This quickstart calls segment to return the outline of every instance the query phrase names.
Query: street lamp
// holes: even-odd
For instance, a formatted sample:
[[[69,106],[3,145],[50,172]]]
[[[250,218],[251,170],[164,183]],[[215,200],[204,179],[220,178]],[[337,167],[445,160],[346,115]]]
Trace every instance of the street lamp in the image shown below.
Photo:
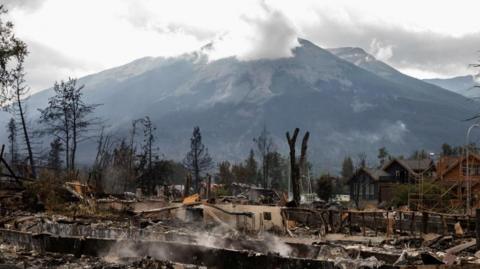
[[[480,127],[480,124],[477,123],[473,124],[468,128],[466,138],[466,171],[467,191],[467,205],[466,210],[469,215],[471,212],[471,207],[470,209],[471,201],[471,183],[469,177],[469,138],[471,130],[475,127]]]

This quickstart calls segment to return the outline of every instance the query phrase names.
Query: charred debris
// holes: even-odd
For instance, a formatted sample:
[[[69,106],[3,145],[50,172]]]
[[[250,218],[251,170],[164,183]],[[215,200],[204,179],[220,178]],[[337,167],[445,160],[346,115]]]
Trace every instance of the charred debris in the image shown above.
[[[5,171],[0,182],[0,230],[1,246],[0,263],[11,268],[264,268],[381,268],[455,266],[469,269],[480,262],[480,253],[478,244],[480,221],[473,214],[452,214],[404,209],[392,210],[373,208],[360,210],[346,207],[340,203],[310,202],[300,199],[301,180],[304,170],[309,133],[304,134],[299,158],[295,153],[295,144],[300,130],[296,128],[292,134],[286,134],[290,150],[291,188],[293,192],[292,198],[271,189],[243,183],[233,183],[230,187],[236,195],[219,195],[209,175],[199,182],[188,173],[183,186],[171,185],[155,186],[156,193],[146,194],[138,187],[136,193],[110,194],[98,192],[92,183],[78,180],[59,182],[54,175],[40,180],[17,176],[3,156],[4,146],[0,157]],[[196,169],[194,159],[201,155],[206,156],[195,135],[192,139],[192,152],[198,151],[190,156],[188,162]],[[204,160],[203,167],[207,166],[208,160]]]

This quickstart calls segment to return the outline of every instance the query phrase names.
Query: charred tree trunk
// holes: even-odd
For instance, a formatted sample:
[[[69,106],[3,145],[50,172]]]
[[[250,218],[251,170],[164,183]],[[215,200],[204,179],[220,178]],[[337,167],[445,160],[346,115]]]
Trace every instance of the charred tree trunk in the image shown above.
[[[295,146],[299,130],[297,127],[294,131],[293,135],[291,138],[289,132],[286,133],[287,140],[289,145],[290,153],[290,164],[291,176],[290,174],[291,180],[293,196],[293,199],[298,206],[300,204],[299,173],[299,168],[296,161]]]
[[[68,120],[66,114],[65,117],[64,121],[65,135],[65,157],[66,169],[69,173],[71,167],[70,162],[70,136]]]
[[[21,184],[18,177],[15,174],[6,161],[3,157],[5,147],[6,146],[2,144],[2,146],[0,152],[0,164],[2,164],[3,163],[5,167],[8,171],[10,174],[9,176],[13,177],[17,182]],[[2,174],[2,176],[5,176],[5,174]]]
[[[206,198],[207,200],[211,198],[211,175],[208,174],[207,177],[206,195]]]
[[[19,87],[20,87],[17,83],[17,93],[16,95],[17,99],[17,103],[19,111],[19,114],[22,126],[25,142],[27,149],[29,161],[31,168],[31,174],[33,178],[36,178],[36,172],[33,155],[32,149],[27,129],[25,117],[22,105],[21,96],[20,97]]]
[[[190,194],[189,195],[191,185],[192,177],[190,173],[189,172],[186,176],[185,180],[184,191],[183,195],[184,197],[188,197]]]
[[[309,132],[307,131],[304,136],[302,142],[301,153],[299,161],[297,163],[295,150],[297,137],[299,132],[299,128],[296,128],[293,133],[292,137],[288,131],[286,135],[290,151],[290,159],[291,181],[292,186],[293,198],[294,202],[299,206],[301,198],[300,189],[300,182],[301,172],[303,173],[304,168],[306,161],[306,157],[307,145],[309,137]]]
[[[194,167],[194,185],[195,191],[196,193],[200,193],[200,171],[198,163],[198,155],[195,150]]]
[[[75,161],[77,146],[78,141],[77,140],[77,125],[75,116],[73,117],[72,132],[72,147],[70,160],[71,162],[70,167],[71,171],[75,173]]]
[[[307,131],[304,136],[302,142],[300,159],[299,160],[299,169],[300,175],[299,173],[300,178],[303,178],[305,175],[307,170],[308,170],[306,161],[307,157],[306,155],[307,151],[307,145],[309,137],[309,132]]]

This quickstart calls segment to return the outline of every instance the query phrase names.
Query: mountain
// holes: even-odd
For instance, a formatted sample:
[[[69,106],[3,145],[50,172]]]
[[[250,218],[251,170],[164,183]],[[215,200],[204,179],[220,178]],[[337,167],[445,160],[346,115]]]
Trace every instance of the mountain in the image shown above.
[[[438,86],[457,93],[466,96],[466,97],[476,99],[480,98],[480,88],[474,86],[478,85],[477,81],[476,83],[475,77],[471,75],[461,76],[451,78],[443,79],[425,79],[424,81]]]
[[[450,95],[444,91],[438,91],[438,87],[453,91],[449,88],[443,87],[442,85],[438,85],[429,81],[423,80],[423,81],[406,75],[400,72],[399,71],[383,62],[376,59],[361,48],[344,47],[340,48],[329,49],[330,52],[341,58],[354,64],[379,76],[383,78],[399,84],[404,85],[418,92],[423,92],[427,95],[436,92],[441,95],[440,98],[449,98]],[[456,93],[464,95],[463,93],[457,92]],[[469,85],[473,87],[473,84]]]
[[[347,155],[355,156],[363,151],[375,159],[378,148],[385,146],[394,154],[410,154],[413,150],[422,148],[432,151],[438,151],[442,143],[462,144],[468,123],[463,120],[477,113],[477,107],[465,97],[405,75],[369,55],[357,56],[355,47],[327,51],[306,40],[299,40],[301,45],[293,50],[293,57],[270,60],[240,61],[233,57],[210,61],[203,50],[173,58],[143,58],[122,66],[84,77],[79,80],[85,87],[86,102],[104,104],[96,110],[96,115],[104,118],[112,133],[119,137],[127,135],[133,119],[149,115],[157,127],[157,143],[160,153],[169,158],[181,159],[188,150],[193,126],[200,126],[203,139],[211,154],[217,160],[226,159],[236,161],[243,159],[254,145],[252,139],[257,137],[265,124],[271,133],[278,150],[287,154],[285,132],[298,128],[311,131],[309,150],[309,158],[316,166],[328,171],[339,167],[340,161]],[[45,106],[52,91],[48,89],[34,95],[27,101],[31,118],[36,118],[36,108]],[[93,142],[85,142],[80,150],[80,160],[91,160],[94,150]],[[5,122],[9,119],[4,115],[0,119]]]

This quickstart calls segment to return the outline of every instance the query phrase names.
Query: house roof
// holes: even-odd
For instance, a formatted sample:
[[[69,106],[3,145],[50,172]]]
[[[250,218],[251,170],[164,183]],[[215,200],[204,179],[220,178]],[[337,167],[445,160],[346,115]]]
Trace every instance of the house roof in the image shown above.
[[[373,179],[376,181],[380,180],[380,177],[387,177],[390,175],[383,170],[374,168],[367,168],[365,167],[357,169],[357,170],[349,181],[351,180],[357,175],[361,172],[365,172],[367,174]]]
[[[385,165],[384,164],[383,170],[387,169],[389,166],[396,162],[406,169],[409,173],[414,174],[418,174],[418,172],[422,172],[434,167],[434,165],[433,160],[429,159],[417,159],[419,160],[411,159],[399,159],[395,158],[390,161]]]
[[[446,169],[443,171],[441,171],[440,177],[444,177],[443,176],[454,168],[458,166],[459,164],[465,160],[465,156],[463,155],[458,157],[453,159],[453,158],[446,159],[446,160],[448,163]],[[480,161],[480,155],[473,153],[469,153],[469,157],[470,156]]]
[[[415,160],[409,159],[407,160],[399,160],[400,163],[402,163],[406,166],[410,167],[412,170],[417,171],[424,171],[429,169],[432,165],[433,161],[431,159],[427,159]]]

